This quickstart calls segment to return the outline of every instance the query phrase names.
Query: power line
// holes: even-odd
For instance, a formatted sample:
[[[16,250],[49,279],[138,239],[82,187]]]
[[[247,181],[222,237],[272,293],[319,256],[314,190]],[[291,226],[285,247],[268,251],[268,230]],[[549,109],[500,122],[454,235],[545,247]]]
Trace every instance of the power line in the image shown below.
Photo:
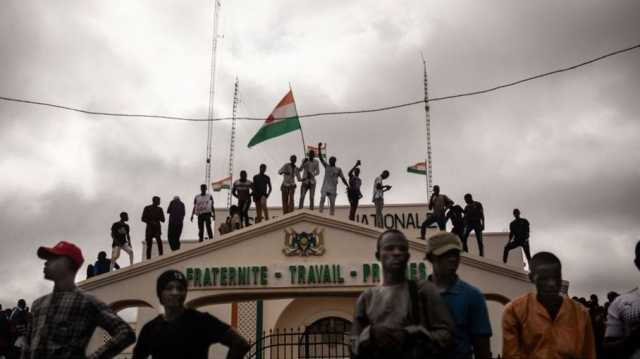
[[[483,94],[518,85],[523,83],[575,69],[603,60],[610,57],[635,50],[640,48],[640,43],[633,46],[615,51],[606,54],[580,63],[572,66],[562,68],[510,82],[494,86],[490,88],[440,97],[431,98],[427,100],[429,103]],[[159,119],[196,122],[207,121],[217,121],[232,120],[234,117],[219,117],[211,119],[207,118],[194,118],[175,116],[144,114],[135,114],[93,111],[62,105],[38,101],[0,96],[0,100],[43,106],[93,115],[117,117],[130,117]],[[323,112],[317,113],[299,115],[300,118],[308,118],[317,117],[368,113],[392,110],[424,103],[426,99],[422,99],[414,101],[396,105],[367,109],[344,111]],[[264,118],[250,117],[236,117],[237,120],[260,121],[264,121]]]

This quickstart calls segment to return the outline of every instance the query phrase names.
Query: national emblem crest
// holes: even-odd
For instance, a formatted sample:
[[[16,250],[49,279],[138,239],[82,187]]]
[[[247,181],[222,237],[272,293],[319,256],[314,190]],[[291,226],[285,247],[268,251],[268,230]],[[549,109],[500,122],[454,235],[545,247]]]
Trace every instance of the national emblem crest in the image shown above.
[[[304,257],[313,256],[320,256],[325,253],[324,242],[324,230],[314,229],[311,233],[303,232],[298,233],[293,229],[291,228],[285,231],[285,239],[284,247],[282,251],[285,256],[300,256]]]

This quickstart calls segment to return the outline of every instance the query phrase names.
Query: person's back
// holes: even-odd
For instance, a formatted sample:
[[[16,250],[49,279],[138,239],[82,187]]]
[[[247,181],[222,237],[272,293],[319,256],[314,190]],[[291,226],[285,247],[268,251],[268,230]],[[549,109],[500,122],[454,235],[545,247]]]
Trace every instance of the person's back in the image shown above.
[[[465,213],[464,219],[466,223],[472,223],[481,221],[483,214],[483,208],[481,203],[476,201],[472,201],[472,202],[467,204],[464,211]]]
[[[529,238],[529,223],[527,219],[519,217],[513,220],[510,224],[510,230],[513,234],[516,240],[520,240],[521,241]]]
[[[268,175],[264,174],[257,174],[253,176],[253,184],[254,188],[253,193],[254,197],[258,197],[264,195],[268,193],[268,189],[267,184],[270,183],[270,178]]]
[[[95,262],[93,267],[94,269],[94,275],[98,275],[106,273],[108,273],[110,269],[111,261],[111,260],[107,258],[102,258],[104,259],[99,259]]]
[[[464,231],[464,226],[463,209],[458,205],[454,205],[456,206],[451,207],[447,213],[447,218],[451,220],[452,228],[451,232],[461,237]]]
[[[169,214],[169,222],[182,222],[185,216],[185,212],[186,212],[184,203],[176,196],[170,203],[167,209],[167,213]]]

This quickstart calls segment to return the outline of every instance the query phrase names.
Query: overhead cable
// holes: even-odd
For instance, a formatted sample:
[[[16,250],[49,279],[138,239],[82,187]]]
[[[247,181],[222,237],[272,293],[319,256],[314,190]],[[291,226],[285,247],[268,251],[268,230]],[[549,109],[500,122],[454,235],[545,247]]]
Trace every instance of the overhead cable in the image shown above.
[[[495,91],[552,75],[572,70],[600,61],[604,59],[640,48],[640,43],[633,46],[611,52],[601,56],[567,67],[562,68],[498,85],[490,88],[445,96],[418,100],[401,104],[375,108],[344,111],[338,111],[303,114],[299,115],[300,118],[308,118],[317,117],[368,113],[385,111],[408,107],[423,103],[426,101],[430,103],[483,94]],[[203,121],[209,121],[210,119],[206,118],[196,118],[162,115],[121,113],[94,111],[40,101],[30,100],[10,97],[0,96],[0,100],[35,105],[43,106],[92,115],[118,117],[126,117],[151,118],[169,120],[198,122]],[[249,117],[242,117],[238,116],[236,120],[263,121],[265,118]],[[218,117],[211,119],[211,121],[221,121],[234,119],[231,117]]]

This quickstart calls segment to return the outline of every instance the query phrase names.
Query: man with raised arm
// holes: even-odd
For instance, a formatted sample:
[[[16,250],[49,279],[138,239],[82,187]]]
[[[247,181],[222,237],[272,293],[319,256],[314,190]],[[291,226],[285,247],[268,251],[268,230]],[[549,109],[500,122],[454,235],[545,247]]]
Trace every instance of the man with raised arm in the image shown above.
[[[315,153],[313,150],[309,150],[307,156],[303,161],[300,168],[301,176],[301,186],[299,204],[299,209],[302,209],[304,205],[304,202],[307,191],[309,192],[310,205],[309,207],[312,211],[314,208],[314,199],[316,184],[316,177],[320,173],[318,160],[315,157]]]
[[[320,156],[320,160],[325,170],[324,181],[321,190],[321,195],[319,211],[322,213],[324,209],[325,199],[329,197],[329,212],[332,217],[335,213],[335,204],[337,193],[338,178],[340,178],[347,189],[350,188],[344,176],[341,168],[336,166],[337,157],[331,156],[328,163]],[[318,143],[318,150],[319,154],[322,147],[322,143]]]
[[[384,201],[384,193],[392,188],[390,185],[384,185],[382,181],[389,177],[389,171],[385,170],[374,180],[373,196],[372,201],[374,203],[376,212],[375,217],[375,227],[382,228],[384,227],[384,219],[383,215]]]
[[[361,187],[361,179],[359,178],[361,161],[357,160],[355,165],[351,169],[348,173],[349,181],[348,190],[347,192],[350,205],[349,218],[350,220],[355,221],[355,217],[359,202],[359,201],[363,196],[360,189]]]

